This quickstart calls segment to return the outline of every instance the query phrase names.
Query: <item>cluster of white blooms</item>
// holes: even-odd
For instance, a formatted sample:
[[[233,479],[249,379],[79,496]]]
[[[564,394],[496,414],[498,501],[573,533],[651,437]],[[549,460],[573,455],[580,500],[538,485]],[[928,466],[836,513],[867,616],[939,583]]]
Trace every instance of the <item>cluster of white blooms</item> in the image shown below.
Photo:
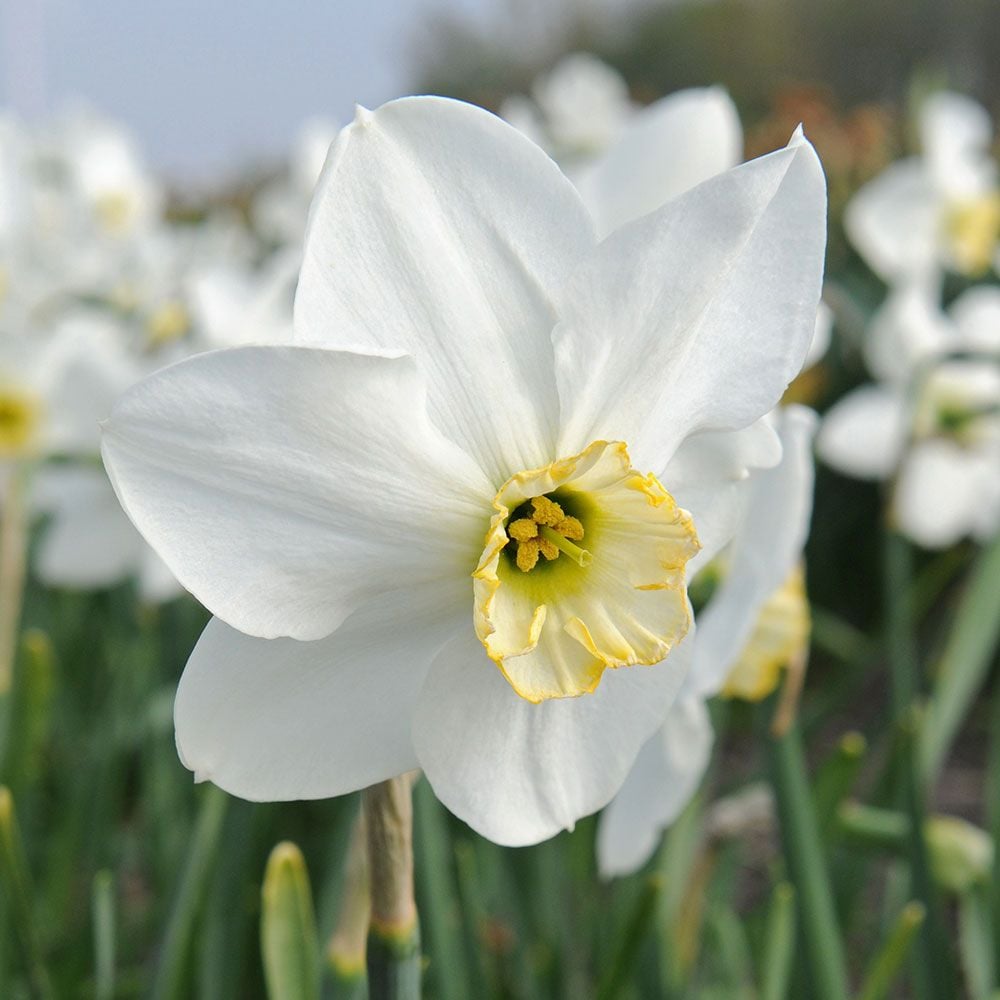
[[[193,353],[229,344],[287,339],[309,195],[320,167],[311,153],[296,157],[289,172],[262,190],[249,226],[236,212],[217,208],[195,222],[172,220],[163,188],[147,169],[132,138],[122,127],[85,108],[74,108],[31,129],[10,117],[0,117],[0,471],[7,490],[29,486],[33,513],[46,520],[33,569],[49,585],[82,588],[105,587],[136,576],[143,599],[160,602],[181,592],[179,584],[123,514],[99,461],[99,424],[123,390],[152,371]]]
[[[1000,529],[1000,284],[995,283],[1000,260],[1000,181],[997,164],[989,154],[994,131],[987,112],[969,97],[939,92],[924,103],[920,120],[921,154],[893,164],[857,194],[844,217],[847,233],[870,267],[890,285],[886,301],[873,318],[864,347],[865,362],[876,381],[850,393],[829,410],[816,442],[821,457],[832,466],[855,477],[889,481],[892,485],[892,517],[899,531],[927,548],[945,548],[966,536],[985,541]],[[942,287],[946,273],[970,285],[943,308]]]

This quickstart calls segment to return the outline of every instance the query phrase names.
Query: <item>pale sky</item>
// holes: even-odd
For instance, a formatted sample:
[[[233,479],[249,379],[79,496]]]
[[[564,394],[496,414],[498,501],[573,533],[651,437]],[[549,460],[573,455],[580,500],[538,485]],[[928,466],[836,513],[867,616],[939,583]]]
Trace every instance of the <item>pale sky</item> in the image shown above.
[[[430,7],[459,8],[478,18],[497,14],[498,0],[186,0],[0,0],[2,103],[30,119],[59,107],[67,98],[82,97],[132,128],[152,165],[174,179],[208,180],[247,161],[278,157],[288,147],[300,123],[313,115],[348,121],[356,102],[371,107],[408,91],[411,68],[408,45],[417,34],[421,17]]]

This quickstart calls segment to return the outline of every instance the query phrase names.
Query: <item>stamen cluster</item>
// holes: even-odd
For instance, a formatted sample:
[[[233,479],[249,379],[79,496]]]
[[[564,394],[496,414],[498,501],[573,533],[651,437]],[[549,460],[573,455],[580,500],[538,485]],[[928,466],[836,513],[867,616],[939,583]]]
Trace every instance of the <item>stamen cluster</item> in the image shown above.
[[[518,568],[524,572],[529,572],[537,565],[540,556],[550,561],[559,557],[561,541],[579,542],[584,536],[584,527],[578,518],[566,515],[560,504],[545,496],[538,496],[531,499],[532,512],[530,517],[523,517],[511,521],[507,528],[508,535],[517,547],[515,560]]]

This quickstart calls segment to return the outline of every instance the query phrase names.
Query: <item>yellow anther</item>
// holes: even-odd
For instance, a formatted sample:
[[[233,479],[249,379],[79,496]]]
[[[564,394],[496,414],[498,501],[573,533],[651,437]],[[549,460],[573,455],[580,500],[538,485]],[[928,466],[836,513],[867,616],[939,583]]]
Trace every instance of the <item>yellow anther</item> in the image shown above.
[[[528,572],[534,568],[537,563],[539,558],[540,548],[539,542],[534,539],[529,539],[518,544],[516,556],[516,563],[519,569],[524,572]]]
[[[559,550],[555,544],[544,538],[539,538],[538,544],[541,554],[545,559],[550,561],[556,559],[559,555]]]
[[[535,521],[527,518],[522,518],[510,523],[507,530],[509,537],[519,542],[523,542],[537,537],[538,533],[538,526]]]
[[[535,496],[531,501],[534,509],[533,520],[539,524],[553,527],[566,517],[560,505],[545,496]]]
[[[569,540],[576,541],[582,540],[584,536],[584,531],[582,523],[576,517],[566,516],[554,526],[554,530]]]

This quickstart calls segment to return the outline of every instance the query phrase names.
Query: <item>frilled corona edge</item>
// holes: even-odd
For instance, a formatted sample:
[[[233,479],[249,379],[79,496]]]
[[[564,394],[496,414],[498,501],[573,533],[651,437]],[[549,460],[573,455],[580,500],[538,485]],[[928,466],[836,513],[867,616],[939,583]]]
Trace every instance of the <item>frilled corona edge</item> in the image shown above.
[[[625,444],[597,440],[577,455],[513,475],[498,492],[483,554],[474,573],[476,632],[490,656],[519,695],[533,702],[594,692],[606,668],[660,663],[689,629],[692,619],[686,592],[685,566],[700,547],[693,521],[652,474],[644,475],[632,468]],[[551,538],[563,525],[567,532],[558,554],[527,561],[517,557],[532,520]]]

